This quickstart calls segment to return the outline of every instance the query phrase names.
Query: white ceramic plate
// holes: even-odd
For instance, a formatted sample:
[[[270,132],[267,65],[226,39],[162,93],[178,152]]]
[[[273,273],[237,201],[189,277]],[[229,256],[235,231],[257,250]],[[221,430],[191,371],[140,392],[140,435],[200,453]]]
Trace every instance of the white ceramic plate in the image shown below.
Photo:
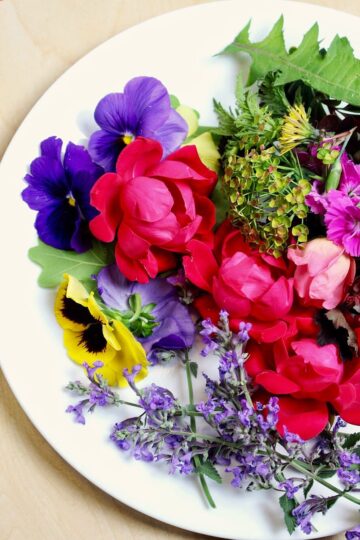
[[[225,485],[211,485],[218,510],[208,510],[196,481],[189,478],[170,477],[162,467],[136,462],[118,451],[108,438],[111,426],[120,416],[120,411],[102,411],[89,418],[87,427],[78,426],[64,411],[71,398],[63,389],[69,380],[80,377],[79,368],[69,361],[62,346],[62,333],[55,321],[52,310],[54,292],[38,288],[36,281],[40,269],[27,260],[27,250],[37,241],[33,227],[34,215],[21,200],[20,193],[24,186],[22,179],[30,162],[38,153],[38,142],[51,135],[57,135],[65,141],[81,142],[93,128],[92,113],[99,99],[107,93],[121,90],[129,78],[139,75],[157,76],[181,101],[200,110],[204,125],[215,121],[211,105],[214,96],[226,104],[232,104],[235,78],[238,68],[235,59],[213,56],[232,40],[249,19],[253,18],[252,33],[254,38],[262,38],[282,12],[285,16],[286,37],[289,45],[298,44],[304,31],[315,21],[319,22],[324,43],[337,32],[349,37],[358,55],[360,51],[359,21],[356,17],[310,5],[276,0],[233,0],[206,4],[168,14],[127,30],[100,46],[72,67],[48,90],[31,111],[17,132],[4,157],[1,166],[2,206],[0,216],[0,229],[2,233],[1,293],[2,305],[2,333],[1,362],[5,375],[22,407],[36,427],[61,456],[89,480],[114,497],[132,507],[159,520],[190,530],[223,538],[280,540],[288,538],[276,501],[269,493],[243,493]],[[317,521],[318,533],[312,534],[313,538],[334,534],[358,523],[358,512],[345,503],[341,503],[324,518]],[[185,398],[184,376],[177,367],[153,370],[151,378],[164,385],[169,383],[176,393]],[[302,538],[298,532],[292,538]]]

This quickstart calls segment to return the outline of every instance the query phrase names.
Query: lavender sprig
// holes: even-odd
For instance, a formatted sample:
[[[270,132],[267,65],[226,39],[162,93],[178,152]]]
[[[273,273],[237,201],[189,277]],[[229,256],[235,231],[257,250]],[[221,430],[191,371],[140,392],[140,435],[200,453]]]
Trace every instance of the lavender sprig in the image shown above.
[[[299,436],[285,430],[282,438],[276,430],[279,408],[278,400],[275,396],[261,403],[254,399],[254,389],[246,374],[245,365],[247,359],[246,346],[250,325],[242,322],[236,335],[230,331],[227,312],[221,311],[218,326],[203,320],[201,333],[204,343],[203,356],[213,352],[219,358],[218,381],[204,375],[207,399],[199,404],[194,402],[192,379],[194,364],[187,354],[179,353],[179,359],[184,362],[189,392],[189,405],[182,405],[169,390],[153,384],[140,390],[135,383],[137,365],[130,374],[126,369],[124,374],[137,399],[136,403],[124,402],[95,371],[102,363],[97,363],[92,367],[86,366],[90,383],[85,385],[77,381],[67,387],[82,397],[81,401],[68,408],[78,422],[84,423],[86,410],[92,412],[96,407],[130,405],[140,408],[140,414],[115,424],[109,436],[120,450],[131,452],[135,459],[166,463],[171,474],[179,473],[183,475],[197,474],[209,504],[215,507],[205,477],[221,482],[219,467],[232,476],[231,484],[236,488],[278,490],[282,495],[279,500],[284,513],[285,522],[290,533],[297,527],[308,534],[313,530],[312,519],[318,513],[324,514],[341,496],[360,506],[360,499],[354,495],[359,489],[360,435],[345,435],[341,430],[345,423],[338,419],[333,426],[311,441],[304,442]],[[334,492],[326,498],[312,493],[314,481]],[[195,419],[199,415],[211,431],[198,432]],[[341,481],[341,488],[326,479],[334,474]],[[359,538],[358,528],[347,533],[348,540]],[[294,471],[301,472],[301,478],[294,475]],[[304,500],[299,500],[302,491]]]

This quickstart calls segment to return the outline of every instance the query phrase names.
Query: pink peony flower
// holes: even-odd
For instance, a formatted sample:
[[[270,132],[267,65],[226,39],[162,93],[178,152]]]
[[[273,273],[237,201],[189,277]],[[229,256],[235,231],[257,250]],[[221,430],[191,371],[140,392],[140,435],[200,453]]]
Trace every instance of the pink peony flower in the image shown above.
[[[276,259],[268,255],[262,255],[250,249],[244,242],[239,231],[225,225],[216,234],[216,257],[210,247],[197,240],[192,240],[187,247],[191,255],[185,256],[183,261],[186,277],[198,287],[209,293],[198,300],[197,307],[203,316],[209,316],[211,311],[217,318],[219,308],[228,311],[232,325],[236,327],[241,320],[264,323],[266,327],[271,326],[287,315],[293,304],[293,280],[286,275],[287,267],[283,259]]]
[[[318,238],[308,242],[303,248],[288,249],[288,258],[295,263],[296,267],[294,278],[294,286],[301,303],[306,306],[313,306],[318,308],[333,309],[344,299],[348,288],[353,282],[355,275],[355,263],[353,259],[345,254],[343,249],[325,238]]]
[[[145,283],[160,272],[176,266],[176,253],[185,253],[190,240],[197,238],[206,243],[212,243],[213,239],[212,229],[215,223],[215,207],[208,197],[216,182],[216,174],[205,166],[200,160],[195,146],[185,146],[168,156],[162,161],[163,151],[161,145],[155,141],[139,137],[122,151],[117,161],[115,173],[106,173],[96,182],[91,192],[91,204],[100,212],[90,223],[90,229],[95,237],[105,242],[110,242],[117,238],[115,253],[117,265],[122,273],[130,280]]]

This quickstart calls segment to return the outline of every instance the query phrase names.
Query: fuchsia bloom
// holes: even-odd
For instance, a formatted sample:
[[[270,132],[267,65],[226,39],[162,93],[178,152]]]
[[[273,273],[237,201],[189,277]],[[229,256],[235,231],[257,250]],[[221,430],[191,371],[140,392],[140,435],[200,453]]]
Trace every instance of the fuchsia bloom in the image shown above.
[[[246,363],[247,372],[253,377],[255,382],[269,393],[278,395],[280,407],[278,429],[282,435],[285,425],[289,431],[299,434],[303,439],[309,439],[319,434],[325,427],[329,420],[329,411],[327,403],[336,403],[339,395],[339,385],[343,379],[344,365],[340,359],[335,345],[318,346],[314,339],[304,338],[285,343],[283,339],[275,342],[273,346],[258,346],[254,344],[247,349],[250,355]]]
[[[121,153],[116,165],[116,173],[107,173],[98,180],[91,191],[91,203],[101,213],[90,222],[90,228],[95,237],[105,242],[110,242],[117,238],[115,253],[117,264],[120,270],[128,279],[144,283],[162,271],[176,267],[176,253],[185,253],[190,240],[197,238],[206,243],[212,243],[213,239],[212,229],[215,223],[215,207],[208,197],[216,182],[216,173],[207,168],[200,160],[195,146],[185,146],[162,160],[163,152],[161,145],[156,141],[140,137],[125,148]]]
[[[354,200],[339,191],[331,190],[327,196],[329,203],[327,211],[325,215],[325,223],[327,227],[327,234],[328,238],[344,248],[348,254],[356,257],[360,257],[360,209],[357,205]]]
[[[229,313],[231,326],[237,330],[240,321],[247,321],[252,323],[252,334],[271,329],[270,341],[278,338],[280,330],[278,324],[289,312],[293,303],[293,279],[287,275],[288,271],[285,261],[265,254],[260,254],[249,247],[243,240],[240,231],[226,224],[217,231],[216,238],[217,244],[221,246],[221,250],[216,249],[216,257],[210,247],[197,240],[191,241],[188,246],[190,256],[185,256],[183,262],[186,275],[191,282],[210,294],[200,297],[196,302],[197,307],[204,318],[216,314],[220,309],[224,309]]]
[[[294,249],[290,248],[287,254],[289,259],[295,263],[296,267],[294,278],[294,286],[300,299],[301,303],[307,306],[322,307],[328,309],[332,309],[339,305],[344,298],[349,287],[353,282],[355,275],[355,261],[348,256],[344,254],[343,249],[325,238],[317,238],[307,243],[304,249],[298,247]]]

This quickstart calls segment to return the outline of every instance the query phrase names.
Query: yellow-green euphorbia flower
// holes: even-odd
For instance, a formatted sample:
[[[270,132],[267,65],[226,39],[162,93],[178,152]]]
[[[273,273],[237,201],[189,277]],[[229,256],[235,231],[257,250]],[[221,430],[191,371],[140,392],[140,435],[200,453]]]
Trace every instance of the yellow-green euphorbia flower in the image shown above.
[[[64,330],[64,344],[70,358],[81,365],[85,362],[91,364],[98,359],[105,365],[97,370],[112,386],[126,386],[127,382],[123,375],[124,367],[130,371],[134,365],[139,364],[143,366],[135,380],[142,380],[147,374],[147,361],[145,352],[142,346],[124,324],[117,320],[109,319],[102,311],[95,299],[93,293],[89,294],[81,282],[74,277],[66,274],[57,294],[55,304],[55,313],[57,321]]]
[[[185,105],[179,105],[175,110],[184,118],[188,125],[188,133],[185,145],[192,144],[196,146],[201,160],[208,168],[218,172],[220,155],[216,145],[215,144],[210,132],[207,131],[197,136],[193,137],[198,129],[199,123],[198,114],[191,108]]]

